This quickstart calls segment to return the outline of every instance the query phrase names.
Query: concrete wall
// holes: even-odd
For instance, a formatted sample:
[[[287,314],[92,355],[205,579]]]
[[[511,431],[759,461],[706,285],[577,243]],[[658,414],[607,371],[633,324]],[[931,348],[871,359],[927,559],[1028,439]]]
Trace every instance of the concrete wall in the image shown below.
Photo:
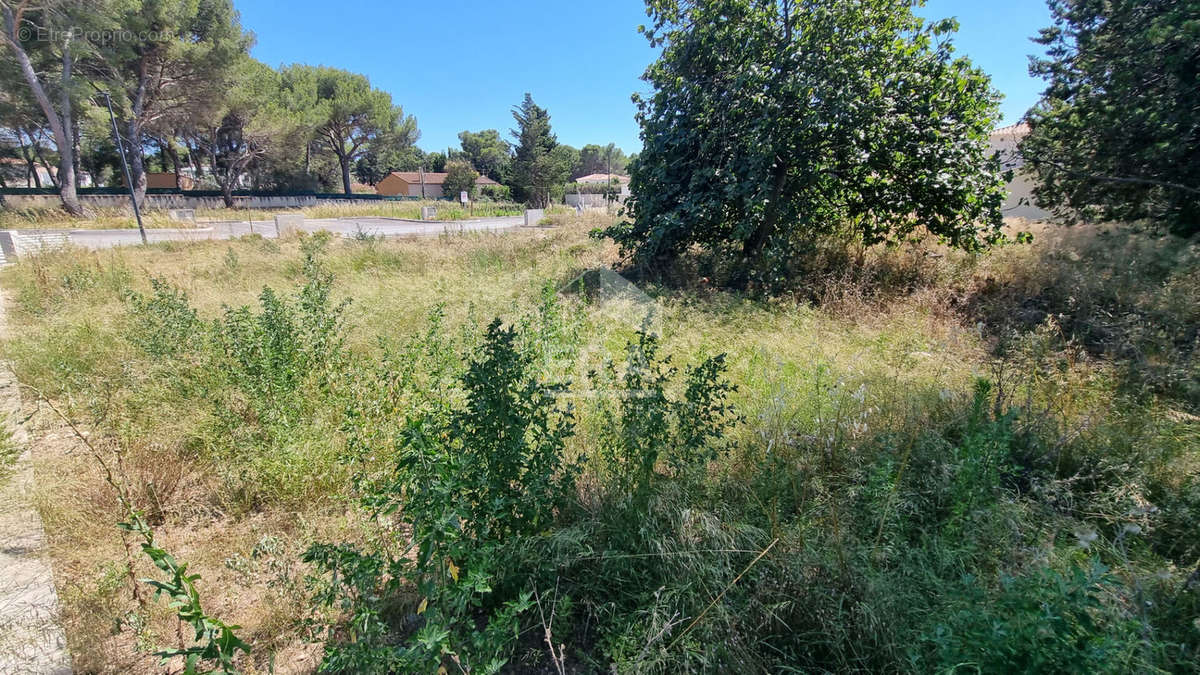
[[[234,208],[299,208],[324,204],[363,204],[362,200],[323,198],[311,196],[233,196]],[[220,197],[199,197],[174,194],[148,194],[143,207],[153,209],[224,209],[224,200]],[[0,196],[5,206],[20,209],[56,208],[62,204],[58,195],[6,195]],[[130,209],[129,195],[81,195],[80,200],[85,206],[108,209]]]
[[[1015,178],[1008,184],[1009,194],[1003,207],[1003,214],[1007,217],[1021,217],[1033,220],[1046,219],[1052,217],[1049,212],[1034,205],[1032,199],[1033,180],[1027,172],[1026,163],[1017,150],[1020,141],[1029,130],[1025,125],[1016,125],[996,130],[989,136],[989,152],[1000,152],[1003,170],[1012,170]]]
[[[538,225],[545,216],[545,209],[529,209],[524,212],[524,226],[531,227]]]
[[[600,194],[572,193],[568,193],[564,195],[564,200],[566,204],[573,207],[580,206],[583,208],[607,208],[608,203],[604,195]],[[611,202],[614,207],[621,207],[623,199]]]
[[[443,197],[443,192],[442,185],[438,184],[430,184],[426,183],[424,190],[424,197],[428,199],[437,199]],[[409,184],[409,189],[408,196],[415,197],[422,197],[422,188],[419,183]]]
[[[33,234],[23,233],[18,230],[0,231],[0,266],[14,261],[20,257],[37,253],[46,250],[65,247],[69,245],[69,236],[65,233],[41,233]]]

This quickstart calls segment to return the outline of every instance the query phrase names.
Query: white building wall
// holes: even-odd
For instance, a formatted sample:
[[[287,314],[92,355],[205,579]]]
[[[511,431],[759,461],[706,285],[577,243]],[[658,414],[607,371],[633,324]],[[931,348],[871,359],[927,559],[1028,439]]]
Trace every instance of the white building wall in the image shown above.
[[[1027,172],[1025,162],[1017,150],[1019,141],[1028,133],[1028,127],[1024,125],[1015,125],[994,131],[989,138],[989,152],[1000,152],[1003,170],[1013,170],[1014,174],[1013,180],[1008,184],[1009,194],[1003,207],[1003,212],[1006,217],[1021,217],[1034,220],[1051,218],[1051,213],[1034,205],[1032,195],[1034,183],[1032,178]]]

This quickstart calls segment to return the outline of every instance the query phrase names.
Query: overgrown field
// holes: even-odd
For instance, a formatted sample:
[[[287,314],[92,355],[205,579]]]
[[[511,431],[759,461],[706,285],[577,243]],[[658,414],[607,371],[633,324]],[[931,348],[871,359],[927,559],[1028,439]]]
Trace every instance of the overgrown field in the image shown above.
[[[832,248],[803,263],[793,293],[758,299],[713,288],[711,263],[699,259],[667,284],[626,285],[607,274],[616,250],[586,234],[603,223],[594,217],[554,228],[419,241],[260,238],[50,255],[22,262],[1,274],[13,326],[4,350],[21,380],[77,426],[76,435],[44,401],[35,416],[37,500],[50,540],[70,646],[79,672],[153,672],[161,650],[209,647],[248,672],[422,672],[818,672],[822,671],[1195,672],[1200,648],[1200,262],[1195,244],[1126,231],[1035,228],[1035,241],[976,257],[927,245],[856,252]],[[156,579],[249,645],[247,654],[209,622],[199,638],[141,579]],[[196,572],[196,597],[179,581]]]
[[[306,218],[384,217],[408,219],[419,219],[421,206],[432,206],[437,208],[437,220],[459,220],[501,216],[520,215],[524,210],[520,205],[504,202],[479,201],[465,208],[461,203],[444,200],[427,200],[423,201],[365,201],[347,204],[329,204],[290,209],[196,209],[197,226],[213,222],[256,220],[270,221],[278,213],[303,213]],[[57,207],[32,209],[0,208],[0,229],[85,229],[136,228],[137,224],[129,208],[92,208],[88,218],[73,218]],[[190,224],[170,220],[166,209],[146,209],[142,214],[144,227],[165,228],[185,227]]]

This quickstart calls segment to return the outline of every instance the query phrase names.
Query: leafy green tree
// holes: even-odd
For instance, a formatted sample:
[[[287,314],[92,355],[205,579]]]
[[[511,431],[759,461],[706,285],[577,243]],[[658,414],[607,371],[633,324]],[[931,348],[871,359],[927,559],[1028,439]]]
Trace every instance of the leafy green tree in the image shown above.
[[[422,155],[421,164],[426,170],[440,173],[444,171],[448,160],[446,155],[440,152],[432,152]]]
[[[443,191],[446,196],[456,200],[462,191],[466,191],[472,199],[476,196],[476,190],[475,183],[480,174],[468,162],[460,160],[447,162],[445,167],[447,175],[443,183]]]
[[[76,57],[73,48],[75,22],[71,15],[79,9],[78,3],[64,1],[35,4],[0,0],[0,17],[3,21],[1,42],[5,44],[18,68],[21,78],[49,126],[59,158],[57,183],[64,210],[75,216],[83,216],[84,210],[77,197],[77,168],[73,105],[74,83],[73,74]],[[52,41],[58,50],[57,71],[46,72],[35,63],[38,32],[48,30],[45,34],[53,39],[42,41],[42,57]],[[15,78],[6,78],[5,87],[12,92]],[[57,89],[57,103],[51,99]],[[35,139],[32,146],[39,148]]]
[[[99,108],[94,108],[91,114],[83,116],[79,121],[81,140],[79,158],[82,169],[88,172],[96,186],[115,186],[117,182],[116,177],[121,174],[120,160],[112,135],[110,123],[105,110],[101,117]]]
[[[577,177],[595,174],[611,172],[615,174],[624,174],[629,159],[622,150],[612,143],[603,146],[594,144],[585,145],[580,151],[579,163],[573,173],[573,177]]]
[[[956,246],[974,250],[998,238],[1005,191],[998,160],[987,153],[987,137],[998,117],[998,97],[986,75],[952,52],[949,39],[957,24],[949,20],[926,25],[912,13],[912,3],[890,0],[712,0],[691,2],[648,0],[654,25],[645,31],[652,45],[663,47],[662,55],[643,76],[655,89],[649,98],[635,97],[645,146],[630,172],[633,196],[626,206],[630,220],[606,230],[639,264],[676,256],[692,245],[739,247],[747,265],[760,264],[766,254],[783,255],[799,240],[835,233],[849,234],[867,244],[898,240],[922,227]]]
[[[511,179],[514,198],[536,207],[547,206],[556,190],[561,194],[562,188],[578,158],[578,152],[567,146],[560,146],[551,130],[549,112],[535,104],[530,94],[526,93],[521,105],[514,107],[512,114],[518,126],[511,133],[517,142],[511,170]]]
[[[415,171],[420,167],[423,156],[422,152],[412,144],[407,136],[398,136],[393,134],[385,138],[380,138],[368,145],[366,150],[355,164],[354,175],[361,182],[374,186],[393,171]]]
[[[190,137],[193,145],[202,149],[211,162],[211,172],[221,190],[226,207],[233,207],[232,192],[251,165],[265,155],[272,146],[284,144],[303,123],[292,115],[284,104],[279,73],[264,64],[247,56],[236,66],[227,95],[216,105],[196,117]]]
[[[120,109],[126,128],[124,139],[136,200],[144,199],[146,183],[143,153],[148,134],[170,133],[169,119],[180,112],[203,106],[228,94],[227,86],[232,71],[246,54],[253,41],[253,35],[242,30],[239,17],[230,0],[125,0],[109,5],[111,10],[103,13],[109,22],[110,32],[97,32],[96,57],[80,63],[95,86],[112,92],[114,106]]]
[[[554,203],[561,202],[565,191],[566,184],[573,172],[577,169],[580,159],[580,151],[573,147],[565,144],[558,144],[551,152],[547,161],[547,172],[549,183],[548,191],[549,201]]]
[[[304,65],[294,64],[279,68],[282,103],[289,114],[298,124],[294,135],[285,145],[275,149],[270,149],[254,173],[257,184],[278,190],[300,192],[308,191],[331,192],[344,188],[338,158],[318,137],[318,129],[328,120],[326,107],[318,104],[318,69]]]
[[[465,159],[478,171],[496,181],[501,182],[511,160],[511,153],[509,144],[501,138],[500,133],[494,129],[488,129],[478,132],[463,131],[458,134]]]
[[[1115,220],[1153,219],[1181,235],[1200,231],[1200,28],[1200,2],[1189,0],[1147,2],[1143,0],[1049,0],[1055,25],[1042,31],[1036,41],[1048,47],[1048,57],[1031,63],[1031,73],[1049,82],[1041,101],[1028,115],[1031,131],[1021,144],[1021,153],[1036,174],[1035,202],[1064,218]]]
[[[351,169],[373,143],[380,146],[411,146],[418,138],[416,120],[411,116],[404,116],[401,108],[394,105],[389,93],[372,88],[366,76],[335,68],[293,65],[284,70],[308,72],[289,72],[286,76],[290,81],[312,86],[314,90],[316,116],[319,121],[315,129],[316,140],[338,159],[344,193],[351,194]],[[299,94],[298,103],[306,98]]]

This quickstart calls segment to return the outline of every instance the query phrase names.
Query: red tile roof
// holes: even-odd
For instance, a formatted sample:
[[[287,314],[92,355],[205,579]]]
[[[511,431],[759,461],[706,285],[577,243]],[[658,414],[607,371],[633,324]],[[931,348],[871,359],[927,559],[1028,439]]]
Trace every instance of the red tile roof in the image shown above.
[[[392,172],[392,175],[397,177],[410,184],[421,184],[422,180],[420,172]],[[439,185],[443,183],[448,174],[443,173],[425,172],[423,180],[426,185]]]
[[[421,184],[421,176],[420,172],[392,172],[392,175],[397,177],[411,185],[417,185]],[[439,185],[443,184],[448,174],[443,172],[426,172],[424,175],[424,183],[427,185]],[[497,185],[497,182],[485,176],[481,175],[476,179],[476,185]]]
[[[1026,123],[1022,122],[1007,126],[995,129],[991,132],[990,136],[1007,135],[1011,135],[1019,137],[1023,136],[1029,133],[1031,127]]]

